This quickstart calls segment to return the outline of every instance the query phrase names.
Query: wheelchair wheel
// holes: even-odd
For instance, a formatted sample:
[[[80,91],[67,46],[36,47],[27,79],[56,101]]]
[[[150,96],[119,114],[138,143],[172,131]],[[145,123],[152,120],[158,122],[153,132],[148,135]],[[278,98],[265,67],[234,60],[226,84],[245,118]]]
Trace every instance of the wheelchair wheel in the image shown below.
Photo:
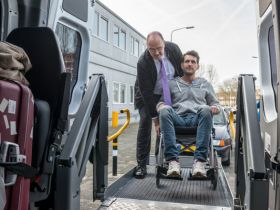
[[[218,166],[217,153],[218,152],[214,151],[214,166],[212,175],[211,179],[212,189],[215,190],[216,190],[217,186],[218,178]]]

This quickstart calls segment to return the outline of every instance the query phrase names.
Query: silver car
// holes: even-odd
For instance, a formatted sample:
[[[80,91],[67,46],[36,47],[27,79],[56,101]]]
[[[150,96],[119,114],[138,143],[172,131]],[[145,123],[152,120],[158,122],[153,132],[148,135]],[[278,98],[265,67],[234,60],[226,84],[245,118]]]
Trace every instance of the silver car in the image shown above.
[[[230,154],[232,145],[232,141],[230,133],[229,121],[227,115],[223,109],[219,114],[213,116],[213,124],[214,132],[213,145],[217,152],[220,157],[221,155],[221,161],[223,166],[229,166],[230,164]]]

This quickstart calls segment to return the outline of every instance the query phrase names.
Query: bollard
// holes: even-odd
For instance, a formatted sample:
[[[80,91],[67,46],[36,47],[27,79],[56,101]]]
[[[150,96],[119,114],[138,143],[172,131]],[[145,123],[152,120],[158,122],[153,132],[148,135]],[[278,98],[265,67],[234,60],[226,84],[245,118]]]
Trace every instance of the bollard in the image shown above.
[[[113,145],[112,152],[112,174],[113,176],[117,176],[117,162],[118,146],[118,138],[116,138],[113,140],[112,147]]]
[[[122,108],[121,113],[126,113],[127,117],[125,124],[114,134],[110,136],[109,135],[107,141],[113,141],[112,146],[112,172],[113,176],[117,176],[117,164],[118,146],[118,139],[117,139],[120,134],[126,129],[129,124],[130,120],[130,113],[128,109],[123,109]],[[116,128],[118,125],[118,112],[112,112],[112,127]]]
[[[113,139],[112,148],[112,174],[113,176],[117,176],[117,162],[118,146],[118,138],[114,138],[116,139]],[[112,113],[112,127],[115,128],[118,126],[118,112],[114,111]]]
[[[114,111],[112,113],[112,127],[115,128],[118,126],[118,112]]]

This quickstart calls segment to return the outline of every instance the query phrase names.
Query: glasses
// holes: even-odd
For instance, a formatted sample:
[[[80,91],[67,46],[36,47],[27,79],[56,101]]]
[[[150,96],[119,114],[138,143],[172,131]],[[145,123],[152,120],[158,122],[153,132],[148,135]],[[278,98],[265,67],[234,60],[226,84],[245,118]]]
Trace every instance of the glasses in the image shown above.
[[[195,64],[198,63],[194,60],[185,60],[184,63],[189,63],[192,62],[190,63]]]
[[[155,48],[148,48],[148,50],[150,53],[154,53],[162,51],[164,47],[162,45],[161,47]]]

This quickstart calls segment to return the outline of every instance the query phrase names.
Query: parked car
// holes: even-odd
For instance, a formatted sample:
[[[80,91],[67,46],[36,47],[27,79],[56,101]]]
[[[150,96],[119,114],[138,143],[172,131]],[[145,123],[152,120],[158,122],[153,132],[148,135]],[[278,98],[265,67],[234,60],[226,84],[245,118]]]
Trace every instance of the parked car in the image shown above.
[[[232,111],[232,108],[230,107],[225,107],[223,108],[225,112],[227,115],[228,116],[229,116],[231,111]]]
[[[229,123],[228,116],[224,110],[224,109],[218,114],[213,116],[213,124],[214,132],[213,145],[216,150],[218,154],[221,158],[221,162],[223,166],[229,166],[230,164],[230,154],[232,145],[232,141],[230,133],[230,128]]]

